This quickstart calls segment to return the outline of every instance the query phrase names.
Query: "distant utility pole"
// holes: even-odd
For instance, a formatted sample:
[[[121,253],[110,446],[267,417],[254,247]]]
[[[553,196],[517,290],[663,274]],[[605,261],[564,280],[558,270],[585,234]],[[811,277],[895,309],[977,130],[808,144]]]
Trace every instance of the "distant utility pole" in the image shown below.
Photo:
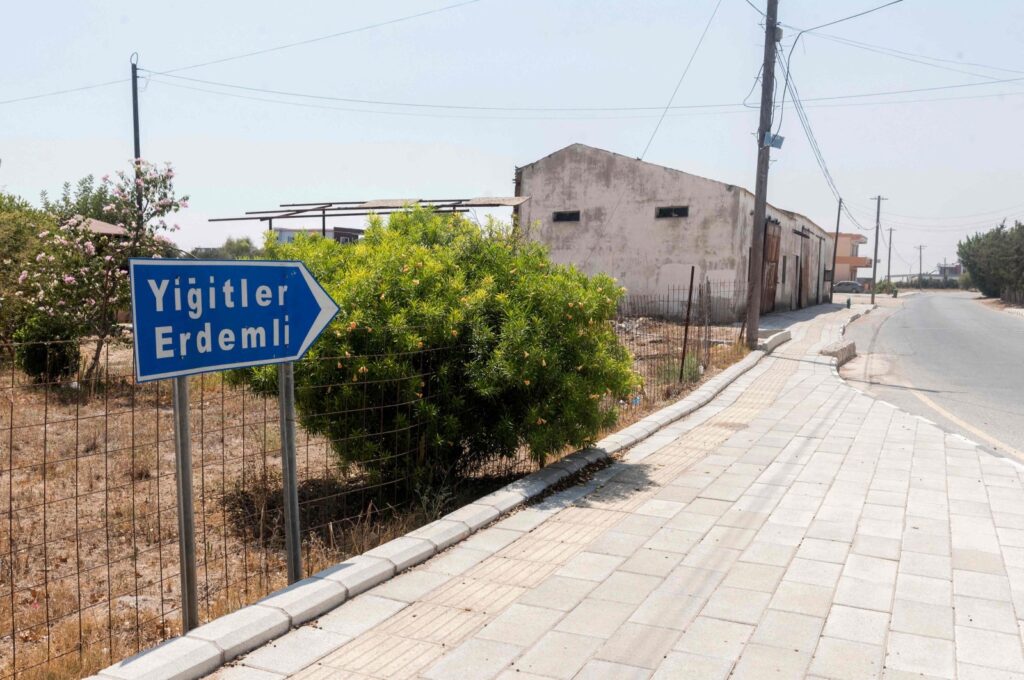
[[[923,251],[926,247],[926,245],[919,245],[914,247],[919,250],[919,289],[923,289]]]
[[[882,201],[887,199],[879,195],[872,200],[876,200],[876,223],[874,245],[874,254],[872,270],[871,304],[875,304],[875,294],[876,278],[878,259],[878,246],[880,231],[880,206]]]
[[[887,275],[886,280],[891,282],[891,265],[892,243],[892,236],[893,228],[889,228],[888,252]]]
[[[766,200],[770,155],[770,140],[773,106],[774,74],[776,51],[776,43],[778,39],[777,18],[778,0],[768,0],[765,21],[765,32],[760,119],[756,142],[758,147],[754,210],[752,227],[746,322],[747,344],[752,350],[757,348],[763,277],[763,256],[766,213]]]
[[[943,264],[943,283],[945,287],[945,285],[947,281],[948,275],[947,262],[947,258],[944,257]]]
[[[138,71],[137,67],[138,53],[133,53],[131,57],[131,74],[133,117],[134,155],[133,164],[135,168],[136,184],[135,188],[137,212],[137,229],[141,231],[143,218],[142,195],[142,188],[139,181],[141,177],[141,167],[139,161],[141,157],[138,88]],[[132,253],[133,257],[139,253]]]
[[[834,242],[833,247],[832,270],[832,277],[829,294],[829,304],[833,302],[833,288],[836,282],[836,271],[838,244],[840,224],[842,211],[843,199],[839,198]]]
[[[193,475],[189,418],[188,376],[178,376],[173,379],[172,392],[174,430],[179,542],[179,567],[182,603],[182,622],[183,634],[199,626],[194,522]],[[143,212],[141,179],[142,175],[140,141],[137,53],[131,55],[131,76],[133,119],[134,165],[136,181],[137,230],[141,231],[143,227]],[[139,252],[131,252],[131,256],[137,256]]]

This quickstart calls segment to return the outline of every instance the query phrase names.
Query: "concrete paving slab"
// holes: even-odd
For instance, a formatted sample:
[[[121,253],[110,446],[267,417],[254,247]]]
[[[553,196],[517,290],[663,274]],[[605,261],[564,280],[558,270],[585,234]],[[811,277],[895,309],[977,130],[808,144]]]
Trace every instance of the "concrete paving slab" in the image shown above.
[[[994,458],[967,441],[864,395],[840,380],[821,348],[835,340],[854,309],[801,318],[790,330],[792,339],[723,391],[709,406],[663,429],[591,481],[516,512],[412,571],[338,608],[365,607],[368,627],[357,628],[350,615],[325,615],[318,621],[324,632],[355,636],[346,646],[294,675],[305,680],[342,675],[395,675],[395,666],[366,661],[374,656],[402,654],[402,675],[427,677],[570,678],[762,678],[766,677],[861,678],[1001,678],[1024,674],[1021,622],[1024,606],[1024,487],[1020,470],[1008,460]],[[481,503],[457,511],[443,521],[483,525],[495,519],[493,506]],[[657,426],[647,423],[607,439],[611,446]],[[557,476],[581,465],[576,458],[543,474]]]

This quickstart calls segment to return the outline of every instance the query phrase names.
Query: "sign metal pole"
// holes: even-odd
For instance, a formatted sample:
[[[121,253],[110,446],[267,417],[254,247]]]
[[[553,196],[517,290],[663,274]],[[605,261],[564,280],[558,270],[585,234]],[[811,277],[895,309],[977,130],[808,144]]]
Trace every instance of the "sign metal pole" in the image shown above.
[[[301,358],[338,312],[338,306],[300,261],[248,261],[214,262],[133,257],[129,260],[136,381],[173,379],[173,395],[183,630],[187,632],[198,626],[198,610],[192,462],[191,455],[187,375],[278,363],[283,492],[288,576],[290,584],[302,579],[300,531],[296,460],[293,362]]]
[[[293,362],[287,362],[278,365],[279,411],[280,421],[283,489],[283,500],[288,581],[290,585],[302,579],[301,551],[296,462],[295,428],[294,379]]]
[[[194,522],[192,462],[191,451],[189,411],[188,379],[185,375],[173,378],[173,400],[178,516],[180,572],[182,607],[182,619],[183,635],[198,626],[198,608]]]

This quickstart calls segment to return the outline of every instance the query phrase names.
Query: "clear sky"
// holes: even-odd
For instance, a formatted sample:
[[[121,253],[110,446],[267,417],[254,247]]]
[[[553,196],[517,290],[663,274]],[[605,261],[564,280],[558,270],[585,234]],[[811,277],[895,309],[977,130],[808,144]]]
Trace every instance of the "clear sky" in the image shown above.
[[[259,225],[207,223],[206,219],[298,201],[511,195],[514,168],[576,141],[634,156],[641,154],[660,111],[518,111],[374,105],[262,93],[165,77],[152,75],[141,85],[142,156],[176,165],[178,189],[192,197],[176,237],[180,246],[218,245],[227,235],[259,235]],[[717,0],[479,0],[425,16],[259,55],[175,72],[174,76],[328,97],[471,107],[657,107],[665,105]],[[925,244],[925,269],[954,256],[958,237],[1003,218],[1024,217],[1022,186],[1024,87],[1024,80],[878,97],[807,101],[806,111],[824,159],[855,216],[867,227],[874,224],[873,194],[883,194],[882,227],[894,227],[893,273],[917,267],[916,245]],[[270,1],[67,1],[10,3],[0,53],[0,101],[128,77],[130,53],[138,51],[141,66],[155,73],[323,36],[456,4],[459,0],[381,0],[376,2]],[[808,33],[792,53],[792,75],[803,100],[1024,78],[1024,4],[1017,0],[906,0],[889,8],[825,29],[821,33],[907,53],[903,59]],[[126,82],[59,96],[0,104],[0,188],[36,201],[40,189],[58,190],[63,181],[127,167],[132,155],[130,85]],[[672,109],[645,158],[682,170],[753,188],[757,110],[733,106],[715,109]],[[763,55],[761,16],[743,0],[724,0],[673,104],[739,104],[751,88]],[[794,109],[787,108],[780,124],[785,143],[773,160],[768,198],[774,205],[804,213],[829,230],[835,227],[836,202],[819,169]],[[880,0],[780,0],[780,21],[808,28],[882,4]],[[784,43],[787,51],[797,31],[786,27]],[[272,100],[256,101],[183,87]],[[856,229],[844,218],[843,231]]]

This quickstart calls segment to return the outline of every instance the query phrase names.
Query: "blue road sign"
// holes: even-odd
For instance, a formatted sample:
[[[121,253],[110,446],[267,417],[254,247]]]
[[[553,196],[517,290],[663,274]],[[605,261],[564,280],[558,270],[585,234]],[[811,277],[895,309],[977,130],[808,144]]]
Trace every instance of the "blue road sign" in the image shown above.
[[[132,258],[129,263],[134,333],[136,377],[141,382],[212,371],[291,361],[301,358],[338,312],[338,307],[300,261],[229,261]]]

